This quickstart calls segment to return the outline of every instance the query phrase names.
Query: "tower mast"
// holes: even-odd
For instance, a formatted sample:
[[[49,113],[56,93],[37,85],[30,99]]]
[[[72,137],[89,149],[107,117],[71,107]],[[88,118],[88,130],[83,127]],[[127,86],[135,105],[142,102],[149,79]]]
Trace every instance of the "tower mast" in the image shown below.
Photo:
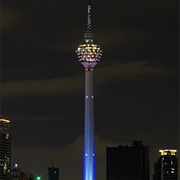
[[[91,7],[90,0],[88,1],[87,14],[87,31],[91,31],[92,22],[91,17]]]
[[[85,71],[85,110],[84,131],[84,179],[82,180],[96,180],[96,160],[95,145],[95,141],[94,120],[94,102],[93,73],[95,65],[100,61],[102,54],[102,50],[101,50],[99,45],[94,42],[93,34],[91,31],[92,26],[91,17],[91,9],[90,0],[88,1],[87,10],[87,29],[84,35],[84,43],[79,45],[76,51],[78,57],[80,62],[84,67]]]

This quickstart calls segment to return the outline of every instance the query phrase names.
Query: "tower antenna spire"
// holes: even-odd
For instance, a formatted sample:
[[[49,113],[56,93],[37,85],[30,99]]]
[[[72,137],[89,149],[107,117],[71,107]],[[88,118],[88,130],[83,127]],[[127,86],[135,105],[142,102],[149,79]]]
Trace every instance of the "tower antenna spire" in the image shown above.
[[[91,31],[92,23],[92,18],[91,11],[91,7],[90,0],[88,0],[87,13],[87,31]]]
[[[52,155],[51,157],[51,164],[54,169],[54,165]]]

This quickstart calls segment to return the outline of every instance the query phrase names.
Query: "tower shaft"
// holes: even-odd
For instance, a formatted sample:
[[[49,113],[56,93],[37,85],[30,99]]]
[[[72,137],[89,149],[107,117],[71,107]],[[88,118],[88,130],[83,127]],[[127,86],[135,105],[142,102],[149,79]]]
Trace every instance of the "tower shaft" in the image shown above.
[[[95,180],[96,178],[96,165],[95,146],[94,127],[94,98],[93,79],[93,70],[85,70],[85,118],[84,137],[84,180]]]

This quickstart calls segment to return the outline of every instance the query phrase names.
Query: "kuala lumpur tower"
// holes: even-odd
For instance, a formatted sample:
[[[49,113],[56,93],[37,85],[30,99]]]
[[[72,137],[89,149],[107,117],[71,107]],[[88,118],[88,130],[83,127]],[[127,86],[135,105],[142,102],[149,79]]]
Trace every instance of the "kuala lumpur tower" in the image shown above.
[[[94,42],[94,39],[93,34],[91,30],[92,25],[91,22],[91,7],[90,0],[88,1],[87,10],[87,29],[84,35],[84,43],[79,45],[77,50],[76,52],[80,62],[84,67],[85,69],[85,107],[84,138],[84,179],[82,180],[96,180],[96,162],[95,143],[94,120],[94,98],[93,77],[93,73],[95,65],[100,61],[102,54],[102,50],[101,50],[99,45]]]

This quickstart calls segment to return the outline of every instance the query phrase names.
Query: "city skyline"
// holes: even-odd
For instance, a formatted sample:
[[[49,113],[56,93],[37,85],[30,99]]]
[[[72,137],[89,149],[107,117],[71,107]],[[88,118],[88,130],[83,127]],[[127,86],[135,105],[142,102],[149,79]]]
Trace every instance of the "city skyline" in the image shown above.
[[[12,161],[22,165],[21,169],[25,169],[34,174],[47,173],[47,168],[51,163],[51,156],[54,160],[54,165],[60,169],[60,178],[65,179],[82,178],[82,165],[84,113],[84,78],[83,67],[80,66],[75,53],[77,46],[81,41],[86,25],[86,1],[48,1],[10,1],[1,1],[2,11],[1,37],[2,41],[1,54],[1,116],[11,120],[12,134]],[[170,1],[149,1],[145,2],[141,0],[137,2],[133,1],[124,2],[118,1],[104,1],[100,0],[91,2],[93,7],[93,23],[95,38],[100,44],[104,52],[103,57],[103,63],[99,63],[94,73],[95,79],[95,121],[97,152],[97,179],[101,180],[105,178],[105,152],[106,146],[116,146],[120,144],[129,144],[134,140],[141,140],[150,147],[151,167],[158,157],[158,150],[168,148],[179,149],[178,137],[179,135],[178,100],[178,3]]]

